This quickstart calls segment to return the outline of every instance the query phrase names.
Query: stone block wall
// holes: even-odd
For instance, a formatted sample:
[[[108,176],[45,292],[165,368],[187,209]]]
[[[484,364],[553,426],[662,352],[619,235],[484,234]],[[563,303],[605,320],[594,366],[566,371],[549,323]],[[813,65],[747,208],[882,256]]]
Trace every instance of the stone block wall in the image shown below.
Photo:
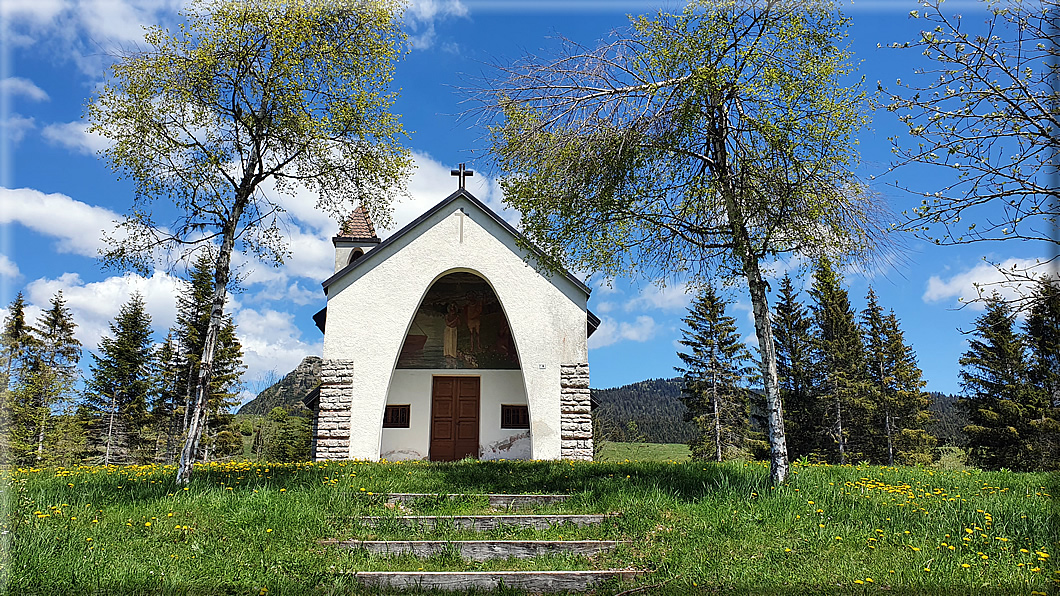
[[[328,460],[349,459],[352,397],[353,391],[353,360],[324,359],[322,363],[319,407],[316,420],[314,439],[314,460]]]
[[[561,402],[561,458],[566,459],[591,461],[593,457],[593,442],[589,380],[589,368],[587,363],[578,363],[574,364],[562,364],[560,368]]]

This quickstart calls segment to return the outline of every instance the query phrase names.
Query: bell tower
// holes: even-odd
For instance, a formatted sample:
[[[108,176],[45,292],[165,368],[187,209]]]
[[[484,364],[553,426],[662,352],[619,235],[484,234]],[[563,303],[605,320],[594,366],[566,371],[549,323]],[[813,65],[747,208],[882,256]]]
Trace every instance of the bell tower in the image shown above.
[[[339,271],[379,244],[381,240],[376,234],[373,223],[363,206],[358,206],[340,227],[339,234],[332,239],[335,249],[335,272]]]

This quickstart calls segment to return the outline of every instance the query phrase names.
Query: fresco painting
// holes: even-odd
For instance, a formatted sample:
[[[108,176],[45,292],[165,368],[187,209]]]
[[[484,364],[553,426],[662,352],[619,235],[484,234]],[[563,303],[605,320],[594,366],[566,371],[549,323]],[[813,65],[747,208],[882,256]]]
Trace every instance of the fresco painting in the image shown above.
[[[415,316],[398,358],[397,369],[519,369],[519,362],[507,319],[493,290],[482,278],[470,273],[461,272],[447,275],[438,280],[428,291]]]

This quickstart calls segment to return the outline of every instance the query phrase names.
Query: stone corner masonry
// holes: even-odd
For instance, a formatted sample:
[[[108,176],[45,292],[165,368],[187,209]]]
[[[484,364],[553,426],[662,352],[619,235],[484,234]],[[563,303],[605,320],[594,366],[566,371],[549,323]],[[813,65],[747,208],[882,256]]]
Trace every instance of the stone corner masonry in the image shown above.
[[[560,422],[561,426],[561,458],[573,460],[593,460],[593,442],[589,380],[589,367],[587,363],[577,363],[575,364],[562,364],[560,368],[561,402]]]
[[[350,454],[350,440],[353,375],[353,360],[325,359],[322,363],[319,408],[316,420],[316,433],[314,437],[315,453],[315,461],[348,459]]]

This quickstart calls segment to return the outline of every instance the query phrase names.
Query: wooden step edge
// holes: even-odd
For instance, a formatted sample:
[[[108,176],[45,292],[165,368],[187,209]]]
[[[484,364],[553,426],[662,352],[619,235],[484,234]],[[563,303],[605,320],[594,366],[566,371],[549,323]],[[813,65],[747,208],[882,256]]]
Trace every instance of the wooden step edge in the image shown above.
[[[338,548],[363,548],[372,554],[385,555],[411,554],[417,557],[428,557],[441,554],[452,548],[463,558],[475,561],[512,558],[529,558],[552,554],[568,554],[588,556],[615,549],[619,544],[629,544],[630,541],[575,540],[568,541],[558,540],[493,540],[447,541],[442,540],[396,541],[326,540],[319,543],[325,546],[334,546]]]
[[[569,522],[577,526],[599,524],[606,520],[621,515],[615,512],[606,514],[598,514],[510,515],[465,515],[443,516],[369,516],[361,517],[360,521],[366,525],[377,526],[386,520],[412,525],[435,526],[442,522],[451,523],[455,528],[490,529],[502,526],[529,527],[543,529]]]
[[[407,503],[418,499],[431,498],[443,498],[448,499],[486,497],[491,507],[503,507],[529,505],[540,505],[560,503],[569,499],[572,495],[556,494],[499,494],[495,493],[479,494],[451,493],[389,493],[387,497],[387,503]]]
[[[628,581],[646,572],[626,569],[622,570],[560,571],[510,571],[476,572],[355,572],[354,577],[366,586],[388,588],[413,588],[463,591],[471,588],[491,590],[501,585],[538,592],[577,591],[585,590],[596,584],[613,579]]]

